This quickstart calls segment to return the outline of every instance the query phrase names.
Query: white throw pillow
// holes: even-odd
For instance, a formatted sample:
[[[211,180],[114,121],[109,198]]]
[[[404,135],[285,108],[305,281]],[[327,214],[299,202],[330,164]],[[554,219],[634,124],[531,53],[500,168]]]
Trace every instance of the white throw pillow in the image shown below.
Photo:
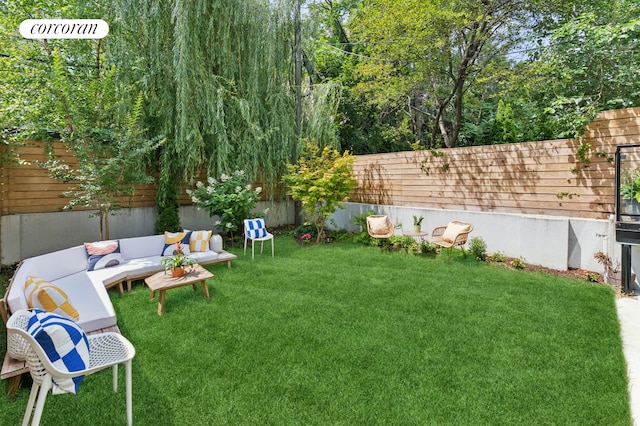
[[[453,243],[458,235],[469,231],[470,227],[468,224],[464,224],[456,222],[450,222],[444,232],[442,236],[443,240],[450,243]]]
[[[389,231],[389,227],[387,217],[369,217],[369,225],[371,232],[375,235],[386,235]]]

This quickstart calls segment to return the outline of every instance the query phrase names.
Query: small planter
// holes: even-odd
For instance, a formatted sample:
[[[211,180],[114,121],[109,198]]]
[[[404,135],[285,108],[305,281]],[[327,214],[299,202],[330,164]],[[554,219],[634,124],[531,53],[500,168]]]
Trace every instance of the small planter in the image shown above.
[[[179,267],[175,268],[171,268],[171,271],[172,277],[182,277],[184,274],[184,268],[182,267]]]
[[[423,216],[415,216],[414,214],[413,219],[414,233],[421,233],[421,225],[424,218]]]
[[[618,272],[609,273],[607,279],[608,277],[608,283],[613,286],[613,287],[622,289],[622,272],[620,271],[616,271]],[[633,273],[631,275],[631,281],[632,287],[635,285],[636,275],[637,274]]]

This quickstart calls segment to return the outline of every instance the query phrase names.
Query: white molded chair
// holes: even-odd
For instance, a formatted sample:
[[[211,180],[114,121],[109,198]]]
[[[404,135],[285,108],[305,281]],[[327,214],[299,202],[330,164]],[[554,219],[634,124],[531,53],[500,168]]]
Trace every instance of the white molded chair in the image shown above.
[[[254,219],[244,219],[244,252],[246,256],[247,242],[251,239],[252,261],[254,258],[254,250],[255,242],[260,241],[261,245],[260,253],[263,252],[264,241],[271,240],[272,252],[272,257],[274,257],[274,244],[273,235],[266,230],[265,220],[262,218],[258,218]]]
[[[87,375],[112,366],[113,378],[113,390],[117,393],[118,365],[124,363],[126,379],[126,406],[127,424],[132,426],[132,360],[135,355],[135,350],[132,344],[120,334],[111,332],[87,335],[90,350],[89,367],[81,371],[68,372],[59,370],[50,361],[42,347],[37,341],[27,330],[31,312],[24,310],[20,310],[13,314],[8,320],[6,325],[8,338],[13,341],[14,345],[21,340],[21,345],[25,352],[26,360],[29,367],[33,382],[26,410],[23,419],[22,426],[28,425],[33,412],[32,425],[39,425],[48,392],[53,386],[52,377],[63,379]],[[37,402],[33,410],[37,396]]]

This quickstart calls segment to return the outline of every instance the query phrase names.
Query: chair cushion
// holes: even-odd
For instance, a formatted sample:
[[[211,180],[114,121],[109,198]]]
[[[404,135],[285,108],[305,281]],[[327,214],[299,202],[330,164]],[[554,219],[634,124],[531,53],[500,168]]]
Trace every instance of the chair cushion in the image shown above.
[[[165,231],[165,244],[162,252],[162,256],[169,256],[173,255],[177,253],[177,244],[178,242],[182,243],[182,254],[189,254],[190,239],[191,231],[175,232],[169,232]]]
[[[450,243],[453,243],[459,234],[469,232],[470,228],[470,225],[457,222],[450,222],[442,235],[442,239]]]
[[[115,240],[116,241],[102,241],[90,243],[84,243],[85,248],[89,257],[89,264],[87,270],[91,271],[119,265],[123,260],[120,249],[119,241]]]
[[[25,295],[29,308],[36,308],[44,311],[58,314],[79,321],[79,313],[70,302],[68,296],[63,290],[47,281],[36,276],[29,276],[25,284]]]
[[[192,231],[190,238],[190,252],[203,252],[209,250],[209,240],[213,231]]]
[[[27,330],[42,347],[51,363],[59,370],[67,372],[81,371],[88,368],[90,360],[89,344],[86,334],[75,322],[67,318],[51,313],[35,309],[28,324]],[[81,376],[68,379],[62,379],[53,377],[54,393],[61,393],[65,392],[76,393],[85,376]]]
[[[245,230],[248,238],[252,239],[259,238],[263,238],[267,236],[268,232],[267,233],[265,222],[263,218],[257,219],[251,219],[246,221],[245,226]]]
[[[375,235],[385,235],[389,233],[389,228],[388,219],[386,216],[374,217],[370,217],[367,218],[371,232]]]

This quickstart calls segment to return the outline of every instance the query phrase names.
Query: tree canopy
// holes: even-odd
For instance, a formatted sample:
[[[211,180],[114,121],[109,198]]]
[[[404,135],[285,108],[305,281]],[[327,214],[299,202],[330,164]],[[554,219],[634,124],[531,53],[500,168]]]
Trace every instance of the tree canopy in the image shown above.
[[[578,135],[586,122],[600,110],[636,106],[640,104],[639,56],[640,4],[631,0],[596,1],[488,0],[202,0],[170,1],[95,0],[89,3],[81,1],[0,0],[0,91],[1,142],[12,146],[27,138],[47,138],[56,133],[78,148],[80,141],[102,144],[104,150],[87,149],[104,157],[131,158],[121,141],[132,140],[127,146],[163,139],[163,144],[147,151],[159,179],[157,204],[165,229],[178,227],[176,212],[164,214],[161,209],[177,209],[176,193],[184,183],[191,185],[202,171],[214,177],[240,169],[272,186],[300,156],[303,140],[315,140],[320,147],[338,147],[353,154],[535,140]],[[25,40],[16,30],[24,18],[102,18],[110,24],[110,34],[103,40]],[[297,76],[298,64],[304,66],[301,80]],[[137,126],[131,126],[131,116],[140,118]],[[298,22],[298,7],[302,6],[302,23]]]
[[[515,136],[508,141],[534,140],[577,135],[594,113],[606,109],[638,105],[637,93],[638,25],[640,6],[635,2],[627,0],[585,2],[562,1],[485,0],[481,1],[455,0],[448,1],[418,0],[398,2],[391,0],[319,0],[314,2],[313,16],[320,24],[313,43],[314,72],[323,78],[342,82],[348,97],[344,102],[341,135],[357,135],[378,142],[373,148],[380,151],[397,150],[400,142],[406,150],[413,146],[449,146],[506,142],[494,138],[499,102],[513,111]],[[386,122],[385,136],[381,136],[380,127],[368,126],[360,119],[365,115],[376,116],[378,126]],[[367,147],[358,148],[355,153],[371,152]],[[345,145],[354,141],[342,140]]]

